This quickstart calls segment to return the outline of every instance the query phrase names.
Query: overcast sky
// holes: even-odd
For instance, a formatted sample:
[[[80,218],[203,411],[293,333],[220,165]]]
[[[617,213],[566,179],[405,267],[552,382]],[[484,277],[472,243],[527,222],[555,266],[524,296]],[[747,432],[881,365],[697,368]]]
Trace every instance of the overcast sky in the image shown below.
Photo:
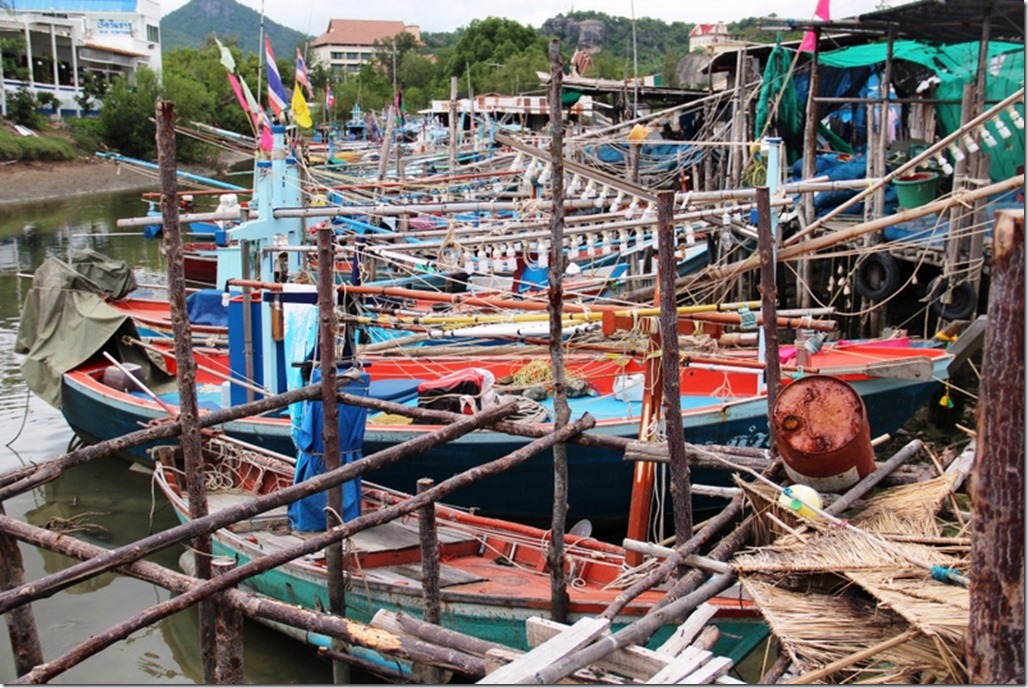
[[[567,0],[491,0],[484,2],[469,0],[426,0],[419,2],[408,0],[377,0],[369,3],[316,0],[237,0],[260,12],[263,5],[266,16],[283,25],[316,36],[324,32],[330,19],[354,19],[397,20],[416,25],[426,32],[453,31],[475,20],[493,16],[507,18],[538,29],[547,18],[573,11],[597,11],[612,16],[661,19],[666,22],[710,23],[718,21],[732,22],[749,17],[762,17],[774,14],[781,18],[811,19],[818,0],[589,0],[574,2]],[[830,0],[831,19],[837,19],[875,10],[882,0]],[[166,14],[184,5],[189,0],[161,0],[162,13]],[[885,0],[890,7],[902,4],[907,0]]]

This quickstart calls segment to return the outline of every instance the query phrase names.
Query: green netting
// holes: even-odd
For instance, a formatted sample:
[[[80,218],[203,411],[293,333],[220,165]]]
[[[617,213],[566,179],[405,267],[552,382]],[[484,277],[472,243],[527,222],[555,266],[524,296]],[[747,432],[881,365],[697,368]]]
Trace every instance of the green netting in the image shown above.
[[[754,127],[755,138],[759,139],[771,132],[781,137],[785,146],[788,163],[792,164],[802,153],[802,111],[796,93],[792,72],[793,52],[781,46],[780,38],[769,56],[764,72],[755,114]]]

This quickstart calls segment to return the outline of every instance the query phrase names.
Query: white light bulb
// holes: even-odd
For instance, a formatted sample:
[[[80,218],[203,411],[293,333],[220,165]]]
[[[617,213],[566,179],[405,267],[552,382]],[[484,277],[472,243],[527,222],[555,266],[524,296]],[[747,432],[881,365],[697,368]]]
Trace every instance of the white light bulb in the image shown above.
[[[1020,113],[1012,103],[1006,110],[1007,113],[1010,117],[1015,126],[1019,129],[1024,129],[1024,120]]]
[[[948,148],[955,161],[961,161],[965,159],[965,156],[962,150],[955,144],[950,144]]]
[[[968,132],[967,134],[963,134],[962,141],[964,146],[969,152],[974,153],[978,152],[981,149]]]
[[[996,146],[997,142],[995,138],[989,130],[983,125],[983,126],[979,128],[979,134],[984,143],[989,147],[992,148]]]
[[[1003,121],[1003,120],[998,117],[996,117],[993,121],[1001,138],[1005,140],[1010,138],[1012,135],[1012,133]]]

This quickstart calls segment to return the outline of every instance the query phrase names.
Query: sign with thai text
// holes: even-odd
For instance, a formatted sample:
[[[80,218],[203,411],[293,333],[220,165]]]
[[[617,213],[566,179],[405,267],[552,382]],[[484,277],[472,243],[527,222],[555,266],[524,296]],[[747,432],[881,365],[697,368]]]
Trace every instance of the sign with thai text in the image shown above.
[[[133,32],[133,22],[126,20],[98,19],[96,23],[96,29],[98,34],[117,35],[131,35]]]

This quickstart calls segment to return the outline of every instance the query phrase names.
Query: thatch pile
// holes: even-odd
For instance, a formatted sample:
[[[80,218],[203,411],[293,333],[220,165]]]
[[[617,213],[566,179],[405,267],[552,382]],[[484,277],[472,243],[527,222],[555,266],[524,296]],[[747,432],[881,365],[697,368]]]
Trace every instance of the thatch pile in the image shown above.
[[[869,499],[864,509],[848,522],[861,532],[816,519],[805,519],[777,504],[777,491],[758,485],[743,486],[762,523],[760,530],[774,542],[738,555],[733,563],[747,592],[753,597],[785,651],[802,674],[828,669],[811,677],[826,682],[966,683],[963,642],[969,620],[969,597],[967,588],[933,579],[931,566],[966,572],[970,548],[965,538],[944,536],[944,525],[937,519],[941,504],[952,495],[953,477],[945,475],[931,481],[894,488]]]

